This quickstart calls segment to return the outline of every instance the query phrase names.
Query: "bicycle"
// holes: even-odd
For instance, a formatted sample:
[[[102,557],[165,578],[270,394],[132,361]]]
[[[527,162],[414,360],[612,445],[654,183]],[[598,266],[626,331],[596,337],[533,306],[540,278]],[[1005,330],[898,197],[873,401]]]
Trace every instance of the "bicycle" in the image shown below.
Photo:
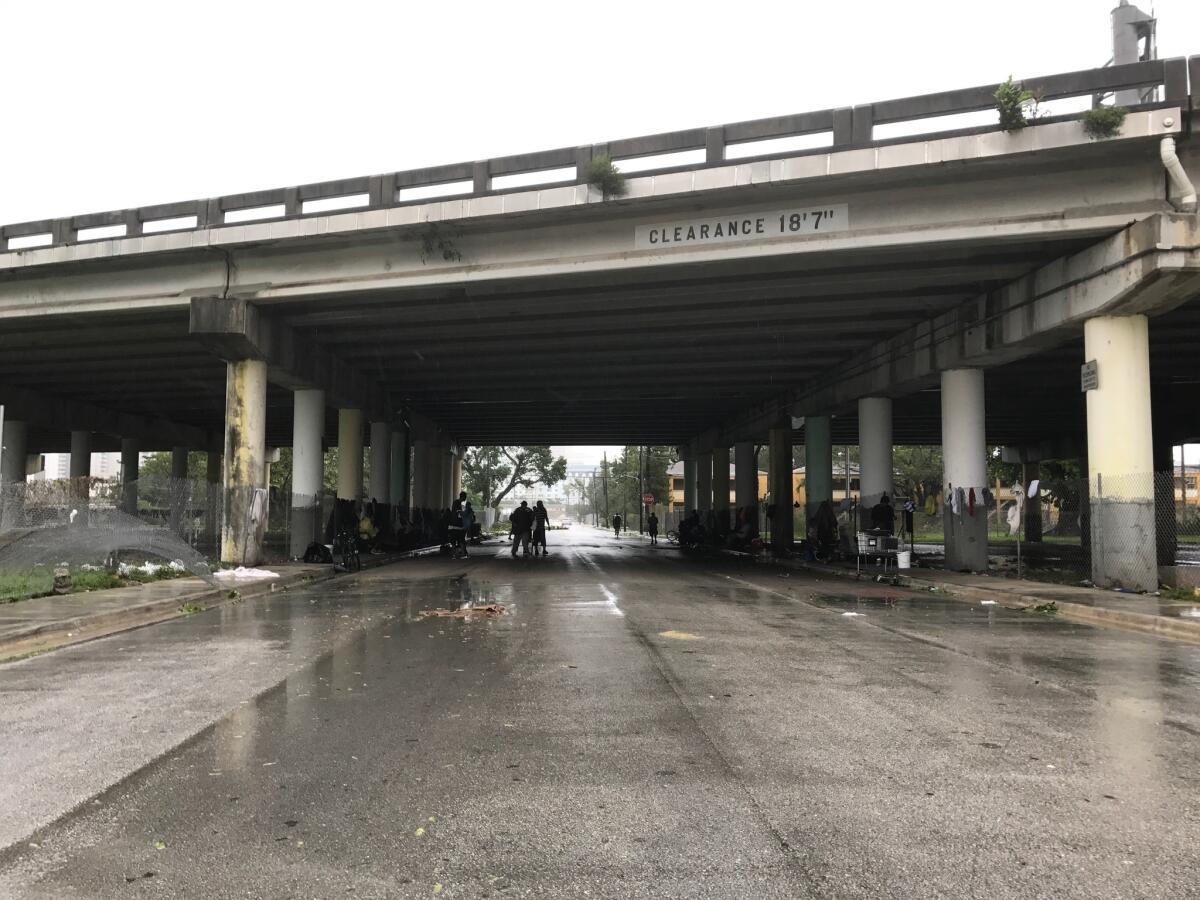
[[[362,566],[360,553],[358,547],[357,538],[351,533],[343,530],[338,532],[334,542],[333,549],[335,556],[340,553],[342,567],[349,571],[355,571],[360,570]]]

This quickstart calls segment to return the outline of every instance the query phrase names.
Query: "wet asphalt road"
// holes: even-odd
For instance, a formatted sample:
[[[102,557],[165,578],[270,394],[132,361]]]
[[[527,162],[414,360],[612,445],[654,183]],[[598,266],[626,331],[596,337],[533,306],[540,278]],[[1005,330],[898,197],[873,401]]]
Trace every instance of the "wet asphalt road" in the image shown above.
[[[0,897],[1200,897],[1200,648],[927,596],[679,555],[577,527],[543,560],[513,560],[498,546],[465,561],[410,561],[330,584],[242,603],[0,668]],[[419,619],[419,610],[480,600],[505,603],[510,612],[496,620]]]

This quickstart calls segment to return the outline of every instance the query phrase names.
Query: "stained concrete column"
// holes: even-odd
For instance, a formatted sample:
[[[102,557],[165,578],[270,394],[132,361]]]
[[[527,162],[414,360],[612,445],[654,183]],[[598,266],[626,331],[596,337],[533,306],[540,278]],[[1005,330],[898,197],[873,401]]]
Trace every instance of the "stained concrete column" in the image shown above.
[[[430,491],[429,486],[432,450],[430,443],[423,439],[417,439],[414,443],[412,498],[413,507],[417,509],[428,508]]]
[[[706,512],[713,509],[713,453],[698,454],[697,461],[697,508],[703,512]]]
[[[71,445],[69,467],[69,475],[71,479],[84,478],[90,477],[91,461],[91,431],[71,431]]]
[[[833,460],[831,418],[827,416],[806,416],[804,425],[805,445],[805,492],[806,518],[808,522],[812,521],[821,503],[827,501],[832,504],[833,494]]]
[[[1123,317],[1099,317],[1088,320],[1084,327],[1085,359],[1097,363],[1098,388],[1086,392],[1091,544],[1093,581],[1099,585],[1150,591],[1158,589],[1156,527],[1154,512],[1153,443],[1147,318],[1143,315]]]
[[[735,506],[741,509],[752,510],[757,506],[758,494],[758,476],[754,442],[740,442],[734,445],[735,479]]]
[[[987,508],[983,501],[983,491],[987,483],[986,465],[984,374],[980,369],[954,369],[941,374],[941,408],[944,481],[947,499],[952,491],[963,490],[964,501],[956,514],[950,501],[944,505],[944,524],[946,565],[949,570],[983,572],[987,571]],[[972,491],[975,499],[973,512],[970,501]]]
[[[698,486],[698,466],[695,457],[684,458],[684,508],[688,513],[699,508],[697,504]]]
[[[361,498],[363,485],[363,412],[357,409],[339,409],[338,414],[338,464],[337,497],[339,501],[356,501]]]
[[[216,451],[208,451],[206,465],[206,477],[207,487],[205,533],[207,539],[215,545],[218,537],[221,519],[221,508],[223,500],[223,458],[221,453]]]
[[[24,491],[20,486],[25,483],[27,466],[27,426],[25,422],[5,419],[3,423],[3,431],[0,437],[3,444],[0,454],[0,476],[4,480],[0,487],[0,528],[14,527],[23,521],[24,499]]]
[[[407,509],[409,505],[409,449],[406,430],[402,428],[391,431],[390,441],[390,457],[389,472],[390,480],[389,495],[394,509],[401,510]]]
[[[771,429],[769,439],[769,482],[773,512],[770,524],[772,550],[781,555],[791,552],[794,535],[793,512],[793,478],[791,432],[790,423],[786,426]]]
[[[463,476],[463,456],[461,450],[456,450],[453,455],[451,463],[451,482],[449,495],[452,499],[457,499],[458,495],[462,492]]]
[[[712,486],[713,508],[719,527],[723,521],[726,530],[729,526],[730,494],[730,449],[726,447],[715,447],[712,452]]]
[[[858,418],[860,457],[860,502],[864,509],[869,509],[878,503],[882,494],[893,495],[892,404],[891,398],[861,398],[858,402]]]
[[[266,524],[266,415],[267,365],[262,360],[239,360],[227,363],[224,469],[224,501],[220,558],[223,563],[251,566],[259,564],[263,558],[263,541]]]
[[[323,390],[299,390],[294,392],[292,459],[291,528],[290,554],[292,558],[302,558],[310,542],[317,541],[321,533],[321,500],[324,482],[323,466],[324,462],[323,438],[325,419],[325,396]]]
[[[123,488],[122,495],[122,510],[130,515],[136,515],[138,510],[139,444],[137,438],[121,438],[121,467]]]
[[[188,477],[188,447],[172,447],[170,486],[169,487],[170,507],[170,526],[173,532],[180,535],[183,533],[183,521],[185,508],[190,498],[187,481]]]
[[[450,506],[451,463],[452,459],[449,444],[441,443],[436,446],[435,461],[433,508],[440,511]]]

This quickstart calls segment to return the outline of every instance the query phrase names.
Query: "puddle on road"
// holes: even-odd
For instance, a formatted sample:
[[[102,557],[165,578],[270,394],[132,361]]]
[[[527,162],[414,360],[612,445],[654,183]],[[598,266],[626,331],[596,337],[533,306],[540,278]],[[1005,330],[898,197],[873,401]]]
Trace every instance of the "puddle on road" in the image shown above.
[[[511,589],[500,589],[486,581],[475,584],[468,576],[463,575],[447,579],[444,595],[437,604],[420,610],[414,617],[417,622],[429,618],[492,618],[502,615],[515,605],[511,598]],[[500,602],[502,594],[505,602]]]

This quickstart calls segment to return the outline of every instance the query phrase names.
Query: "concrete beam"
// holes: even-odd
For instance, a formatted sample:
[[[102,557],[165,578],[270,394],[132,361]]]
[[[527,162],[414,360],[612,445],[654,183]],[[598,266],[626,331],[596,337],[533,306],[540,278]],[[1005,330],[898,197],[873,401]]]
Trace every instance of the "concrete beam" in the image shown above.
[[[268,380],[290,390],[323,389],[328,405],[344,408],[357,408],[380,420],[389,420],[389,404],[379,384],[313,342],[301,336],[283,322],[262,312],[259,308],[245,299],[214,297],[192,297],[190,307],[190,334],[199,339],[220,358],[229,361],[252,359],[267,362]]]
[[[870,396],[902,396],[936,385],[942,371],[958,368],[988,368],[1010,363],[1079,337],[1085,320],[1102,315],[1162,314],[1200,294],[1200,221],[1194,216],[1160,213],[1132,224],[1111,237],[1070,256],[1060,258],[997,291],[983,294],[951,311],[934,316],[876,345],[814,382],[776,397],[700,437],[700,447],[732,442],[761,433],[782,416],[827,414],[847,407],[860,398]]]
[[[129,414],[17,386],[0,385],[0,402],[6,407],[6,416],[40,428],[65,432],[84,431],[138,439],[144,446],[165,448],[175,446],[205,449],[220,446],[221,438],[202,429],[158,418]]]

